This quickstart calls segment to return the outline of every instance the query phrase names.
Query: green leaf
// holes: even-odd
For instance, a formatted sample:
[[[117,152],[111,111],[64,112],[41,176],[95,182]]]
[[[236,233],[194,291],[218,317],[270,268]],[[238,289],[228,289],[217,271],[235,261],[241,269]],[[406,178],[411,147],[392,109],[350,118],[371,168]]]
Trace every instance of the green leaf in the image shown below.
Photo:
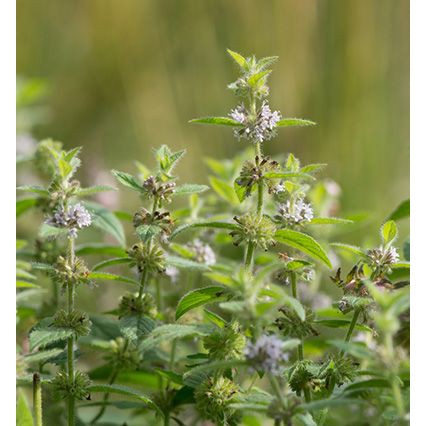
[[[86,243],[88,244],[83,244],[76,247],[76,254],[79,256],[92,254],[95,255],[108,255],[120,257],[126,257],[127,255],[126,251],[122,247],[101,243]]]
[[[314,122],[309,120],[304,119],[292,118],[286,118],[281,120],[277,123],[277,126],[281,127],[296,126],[313,126],[318,124]]]
[[[20,199],[16,201],[16,216],[17,218],[27,211],[36,206],[38,202],[38,198],[26,198],[24,199]]]
[[[139,286],[140,284],[138,281],[131,278],[114,274],[103,272],[90,272],[88,276],[89,279],[98,280],[116,281],[133,284]]]
[[[210,189],[207,185],[191,184],[184,184],[182,185],[176,186],[174,192],[175,195],[189,195],[197,193],[201,193],[206,191]]]
[[[26,399],[22,391],[18,391],[18,397],[16,409],[16,426],[33,426],[33,419],[31,411],[29,407]]]
[[[302,404],[298,406],[297,410],[304,411],[315,411],[326,408],[334,407],[338,407],[348,405],[354,405],[365,404],[366,401],[359,399],[335,398],[330,398],[328,399],[324,399]]]
[[[40,288],[40,286],[36,284],[27,281],[21,280],[17,280],[16,283],[16,288]]]
[[[391,214],[388,218],[387,220],[393,220],[395,221],[403,219],[410,216],[410,199],[409,199],[402,201],[398,206]]]
[[[193,119],[188,122],[190,123],[205,124],[209,124],[227,126],[238,127],[242,127],[242,124],[238,122],[237,121],[227,117],[203,117],[201,118]]]
[[[159,407],[149,398],[137,390],[124,386],[112,384],[113,385],[105,384],[100,385],[92,385],[88,387],[89,392],[100,392],[104,393],[124,395],[126,396],[133,397],[145,403],[150,407],[155,409],[158,413],[163,414]]]
[[[328,340],[327,343],[357,358],[361,358],[366,359],[371,357],[371,352],[365,345],[361,343],[349,342],[338,340]]]
[[[88,196],[102,192],[109,191],[116,191],[117,189],[111,186],[105,185],[95,185],[97,186],[93,186],[85,188],[80,188],[76,193],[77,196],[84,197]]]
[[[239,204],[238,200],[234,191],[234,188],[226,182],[214,176],[209,176],[209,182],[214,191],[224,200],[228,202],[232,205],[236,205]]]
[[[193,387],[197,387],[203,381],[211,374],[214,372],[227,370],[231,368],[239,367],[247,365],[247,362],[244,360],[226,360],[224,361],[218,361],[210,362],[199,365],[184,373],[183,377],[183,381],[185,385]]]
[[[239,202],[242,203],[246,197],[247,198],[250,194],[250,190],[249,187],[246,187],[242,186],[238,183],[238,179],[237,178],[234,182],[234,191],[237,197]]]
[[[309,164],[301,168],[300,167],[300,172],[303,173],[314,173],[321,170],[327,166],[327,164],[323,163],[316,163],[314,164]]]
[[[204,312],[206,319],[210,321],[214,324],[221,328],[222,328],[225,326],[226,322],[222,317],[215,313],[206,309],[204,309]]]
[[[210,270],[209,266],[206,265],[202,263],[196,262],[192,260],[180,257],[174,256],[167,256],[166,260],[168,265],[174,266],[180,269],[196,270],[203,271]]]
[[[300,172],[268,172],[264,174],[264,177],[270,179],[280,179],[297,178],[314,179],[313,177],[308,174]]]
[[[359,247],[347,244],[341,243],[330,243],[331,246],[335,247],[359,256],[365,256],[365,254],[363,250]]]
[[[144,224],[139,226],[138,226],[135,231],[139,238],[144,242],[150,241],[150,240],[154,239],[157,235],[161,233],[162,229],[160,226],[152,224]]]
[[[170,240],[174,239],[178,235],[184,231],[188,229],[197,228],[206,228],[223,229],[234,230],[238,227],[233,223],[217,221],[204,221],[202,222],[196,222],[189,224],[185,224],[180,226],[174,230],[170,236]]]
[[[325,225],[344,224],[351,224],[355,223],[352,220],[340,218],[332,217],[316,217],[312,219],[311,220],[308,224],[319,225]]]
[[[150,349],[158,347],[158,345],[164,342],[171,342],[175,339],[196,336],[204,336],[209,335],[212,331],[212,326],[206,325],[193,325],[171,324],[166,324],[156,328],[145,338],[139,346],[139,351],[144,352]]]
[[[68,229],[64,228],[58,228],[44,223],[40,226],[39,231],[39,236],[42,238],[50,239],[54,239],[68,235]]]
[[[342,319],[321,319],[319,320],[315,320],[314,323],[319,325],[322,326],[333,328],[340,328],[349,326],[351,322],[350,320]],[[357,330],[361,330],[371,332],[372,330],[371,328],[365,325],[361,324],[357,324],[356,327]]]
[[[45,188],[41,186],[37,185],[23,185],[25,186],[21,186],[17,187],[17,190],[34,193],[37,194],[45,196],[48,196],[49,194],[48,190]]]
[[[381,234],[384,246],[388,246],[393,243],[396,239],[398,235],[398,231],[396,223],[392,220],[390,220],[383,224],[381,228]]]
[[[127,173],[115,170],[112,170],[112,173],[115,177],[122,185],[127,187],[140,193],[145,194],[146,192],[142,185],[139,182],[136,178],[131,175]]]
[[[247,68],[247,63],[245,58],[241,55],[240,54],[229,49],[227,49],[227,52],[238,65],[244,70],[248,69]]]
[[[275,240],[281,243],[297,249],[305,253],[313,258],[321,261],[330,268],[332,267],[331,263],[322,247],[320,246],[318,242],[308,235],[302,233],[297,231],[285,229],[283,230],[278,230],[275,235]]]
[[[104,207],[96,203],[92,202],[84,202],[84,204],[88,209],[93,216],[93,225],[99,229],[107,233],[115,238],[123,247],[126,245],[124,229],[121,223],[114,214]]]
[[[120,328],[122,332],[125,337],[132,341],[139,341],[145,336],[152,332],[155,328],[156,324],[154,320],[146,316],[130,316],[124,317],[120,320]]]
[[[92,271],[94,272],[108,267],[111,266],[119,264],[124,264],[129,263],[132,259],[129,257],[118,257],[116,258],[110,259],[103,261],[102,261],[97,264],[93,266]]]
[[[25,362],[28,363],[42,363],[48,361],[49,359],[57,357],[59,355],[65,351],[61,348],[55,348],[53,349],[45,350],[36,352],[25,356]]]
[[[73,335],[73,330],[69,329],[52,327],[52,318],[45,318],[31,331],[29,336],[30,348],[31,351],[38,347],[44,347],[49,344],[65,340]]]
[[[177,306],[176,310],[175,319],[177,320],[183,315],[187,312],[197,307],[210,303],[218,302],[223,301],[226,296],[228,292],[224,287],[216,286],[210,286],[202,288],[196,289],[189,292],[180,299]]]
[[[250,86],[255,87],[260,81],[261,83],[266,81],[266,77],[273,71],[270,70],[266,70],[254,74],[249,77],[247,81]]]

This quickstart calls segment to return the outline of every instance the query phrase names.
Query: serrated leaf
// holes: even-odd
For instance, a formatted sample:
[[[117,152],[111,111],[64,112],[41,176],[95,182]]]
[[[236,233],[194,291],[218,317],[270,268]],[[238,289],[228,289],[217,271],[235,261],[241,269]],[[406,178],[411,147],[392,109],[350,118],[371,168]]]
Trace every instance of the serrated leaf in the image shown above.
[[[17,187],[17,190],[33,193],[45,196],[48,196],[49,194],[48,190],[45,188],[39,185],[23,185],[25,186],[21,186]]]
[[[227,52],[236,63],[244,70],[247,68],[247,63],[245,58],[241,55],[240,54],[229,49],[227,49]]]
[[[45,318],[31,331],[29,336],[30,348],[31,351],[39,347],[44,347],[49,344],[65,340],[73,335],[73,330],[69,329],[52,327],[52,318]]]
[[[118,257],[116,258],[110,259],[103,261],[102,261],[97,264],[93,266],[92,271],[94,272],[111,266],[121,264],[126,264],[128,263],[133,259],[129,257]]]
[[[96,280],[118,281],[121,282],[133,284],[139,286],[140,284],[138,281],[128,277],[123,276],[110,273],[102,272],[90,272],[88,276],[89,279]]]
[[[150,241],[150,240],[154,239],[157,235],[161,233],[162,229],[160,226],[152,224],[144,224],[139,226],[138,226],[135,231],[139,238],[144,242]]]
[[[398,235],[398,231],[396,223],[392,220],[390,220],[383,224],[381,228],[381,234],[383,242],[384,245],[387,246],[391,245],[396,239]]]
[[[196,222],[189,224],[185,224],[180,226],[174,230],[170,237],[170,240],[174,239],[178,235],[184,231],[189,229],[198,228],[204,228],[223,229],[234,230],[238,227],[234,224],[229,222],[213,221],[204,221],[202,222]]]
[[[120,321],[120,328],[122,332],[125,337],[132,341],[139,341],[145,336],[152,332],[155,328],[156,324],[154,320],[146,316],[129,316],[123,317]]]
[[[296,118],[285,118],[277,122],[277,126],[279,127],[300,126],[313,126],[318,124],[314,122],[309,120]]]
[[[103,185],[95,185],[97,186],[93,186],[85,188],[81,188],[77,190],[76,195],[82,197],[84,197],[107,191],[117,191],[117,188],[111,187],[113,186]]]
[[[242,127],[242,124],[235,120],[231,118],[225,117],[200,117],[202,118],[198,118],[190,120],[189,123],[204,124],[220,125],[224,126],[241,127]]]
[[[365,256],[365,254],[363,250],[359,247],[347,244],[341,243],[330,243],[331,246],[338,248],[351,253],[354,254],[361,256]]]
[[[254,187],[246,187],[242,186],[238,183],[238,179],[237,178],[234,182],[234,191],[237,197],[239,202],[241,203],[250,195],[251,189],[254,189],[255,185],[252,186]]]
[[[127,187],[140,193],[144,194],[147,192],[135,177],[127,173],[115,170],[112,170],[112,173],[119,182],[123,185]]]
[[[300,168],[300,172],[303,173],[314,173],[321,170],[328,165],[324,163],[316,163],[314,164],[309,164]]]
[[[266,77],[273,71],[270,70],[264,70],[266,71],[261,71],[254,74],[249,77],[247,81],[250,86],[255,87],[259,82],[264,83],[262,82],[266,81]]]
[[[27,198],[23,199],[20,199],[16,201],[16,216],[17,218],[38,204],[38,199],[36,198]]]
[[[212,326],[204,325],[191,325],[171,324],[167,324],[155,328],[142,342],[139,346],[139,350],[143,352],[156,347],[161,343],[166,342],[164,341],[170,342],[175,339],[188,337],[209,335],[212,331]]]
[[[402,201],[398,206],[391,214],[387,220],[393,220],[395,221],[403,219],[410,216],[410,199],[409,199]]]
[[[307,224],[320,225],[328,225],[343,224],[341,225],[347,224],[351,224],[355,223],[352,220],[340,218],[332,217],[316,217],[311,219],[311,221]]]
[[[202,288],[196,289],[189,292],[180,299],[177,306],[176,310],[175,319],[177,320],[183,315],[187,312],[197,307],[210,303],[218,302],[223,301],[228,291],[224,287],[216,286],[209,286]]]
[[[321,261],[331,269],[331,263],[327,255],[323,249],[317,241],[308,235],[297,231],[285,229],[283,230],[278,230],[275,235],[275,240],[281,243],[297,249],[305,253],[313,258]]]
[[[214,176],[209,176],[209,182],[214,191],[224,200],[228,202],[232,205],[236,205],[239,204],[233,187],[226,182]]]
[[[49,359],[57,357],[59,355],[65,351],[61,348],[53,348],[55,349],[44,350],[33,353],[26,356],[25,357],[25,362],[29,364],[32,363],[42,363],[48,361]]]
[[[159,407],[149,398],[145,395],[141,393],[137,390],[124,386],[112,384],[112,385],[103,384],[101,385],[92,385],[88,387],[89,392],[99,392],[106,393],[123,395],[135,398],[143,402],[154,409],[163,416],[163,414]]]
[[[201,193],[206,191],[210,188],[206,185],[192,184],[181,184],[183,185],[176,186],[174,191],[174,195],[189,195],[197,193]]]
[[[174,256],[167,256],[166,259],[166,263],[169,265],[176,267],[180,269],[197,270],[201,271],[210,270],[209,266],[203,263],[198,262],[188,259],[180,257]]]

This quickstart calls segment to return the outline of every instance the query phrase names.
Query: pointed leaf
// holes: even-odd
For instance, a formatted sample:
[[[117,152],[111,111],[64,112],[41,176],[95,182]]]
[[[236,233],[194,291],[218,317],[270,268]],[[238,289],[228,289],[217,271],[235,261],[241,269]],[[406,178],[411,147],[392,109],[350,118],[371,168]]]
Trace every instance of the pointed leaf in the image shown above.
[[[202,118],[198,118],[190,120],[189,123],[206,124],[218,125],[227,126],[238,127],[242,127],[242,124],[235,120],[231,118],[225,117],[200,117]]]
[[[314,122],[309,120],[304,119],[292,118],[286,118],[281,120],[277,123],[277,126],[281,127],[296,126],[313,126],[318,124]]]
[[[331,263],[325,252],[318,242],[310,236],[300,232],[287,229],[283,230],[278,230],[275,235],[275,240],[281,243],[297,249],[305,253],[313,258],[321,261],[331,269]]]
[[[189,195],[197,193],[201,193],[206,191],[210,189],[207,185],[189,184],[184,184],[182,185],[176,186],[174,193],[176,195]]]

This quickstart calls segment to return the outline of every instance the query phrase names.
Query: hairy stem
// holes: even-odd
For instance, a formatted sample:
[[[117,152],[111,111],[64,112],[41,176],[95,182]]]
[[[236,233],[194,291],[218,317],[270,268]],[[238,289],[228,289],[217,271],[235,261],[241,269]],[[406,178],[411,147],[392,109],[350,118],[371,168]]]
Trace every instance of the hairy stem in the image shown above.
[[[353,333],[355,327],[357,323],[357,321],[361,311],[360,309],[356,309],[354,312],[350,325],[345,338],[345,342],[349,342]],[[344,355],[346,351],[343,348],[340,352],[340,355]]]
[[[33,399],[34,421],[34,425],[37,426],[42,426],[43,422],[42,421],[42,391],[41,387],[40,376],[38,373],[34,373],[33,378]]]
[[[295,272],[291,272],[290,277],[292,293],[292,297],[296,299],[298,299],[297,290],[297,277]],[[303,341],[301,338],[301,342],[298,346],[298,360],[301,361],[304,359],[304,352]],[[311,401],[311,393],[309,388],[305,387],[303,390],[306,403]]]
[[[148,272],[146,268],[145,268],[142,273],[140,283],[139,293],[138,296],[138,300],[141,300],[142,296],[144,292],[145,286],[147,282],[148,278]]]
[[[70,383],[74,383],[74,336],[70,336],[67,341],[67,358],[68,376],[68,380]],[[75,422],[75,403],[74,396],[70,395],[68,397],[68,426],[74,426]],[[75,294],[74,283],[71,279],[68,283],[68,298],[67,302],[68,308],[68,312],[71,313],[74,309],[74,300]],[[68,250],[68,260],[70,265],[73,270],[74,267],[75,258],[74,247],[74,239],[69,237]]]
[[[255,246],[253,242],[249,241],[248,245],[247,246],[245,258],[245,265],[246,269],[250,269],[252,264],[254,251]]]

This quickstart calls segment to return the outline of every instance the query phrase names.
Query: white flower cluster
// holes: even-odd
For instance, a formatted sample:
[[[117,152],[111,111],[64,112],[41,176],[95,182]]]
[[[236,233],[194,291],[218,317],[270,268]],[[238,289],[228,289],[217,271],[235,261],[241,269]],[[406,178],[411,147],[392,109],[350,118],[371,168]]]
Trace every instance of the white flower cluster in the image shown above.
[[[62,206],[58,208],[52,216],[46,220],[46,224],[56,227],[61,228],[69,228],[69,238],[76,238],[78,230],[91,225],[92,219],[90,214],[85,207],[78,203],[77,204],[70,206],[65,210]]]
[[[396,263],[399,259],[399,255],[395,247],[391,246],[387,248],[380,247],[373,249],[367,251],[367,255],[369,260],[370,265],[374,267],[388,267]]]
[[[303,199],[297,199],[292,206],[289,200],[285,203],[279,205],[278,209],[279,219],[283,220],[287,225],[292,225],[299,224],[305,222],[310,222],[314,216],[312,207],[311,207],[310,203],[305,203]]]
[[[262,104],[260,111],[257,115],[254,120],[247,111],[246,107],[242,104],[233,110],[231,110],[230,117],[243,125],[243,128],[237,129],[235,131],[235,136],[239,139],[242,137],[253,141],[254,142],[261,142],[272,139],[275,136],[277,123],[281,120],[282,116],[279,111],[272,111],[265,100]]]
[[[202,263],[208,266],[213,266],[216,262],[216,256],[211,246],[205,243],[198,239],[194,239],[191,243],[187,244],[187,248],[192,252],[194,256],[194,260],[200,263]]]
[[[284,342],[275,335],[268,335],[264,334],[258,338],[256,342],[248,342],[245,348],[244,353],[245,357],[252,365],[256,369],[271,373],[276,376],[281,373],[280,363],[288,360],[288,354],[283,351]]]

